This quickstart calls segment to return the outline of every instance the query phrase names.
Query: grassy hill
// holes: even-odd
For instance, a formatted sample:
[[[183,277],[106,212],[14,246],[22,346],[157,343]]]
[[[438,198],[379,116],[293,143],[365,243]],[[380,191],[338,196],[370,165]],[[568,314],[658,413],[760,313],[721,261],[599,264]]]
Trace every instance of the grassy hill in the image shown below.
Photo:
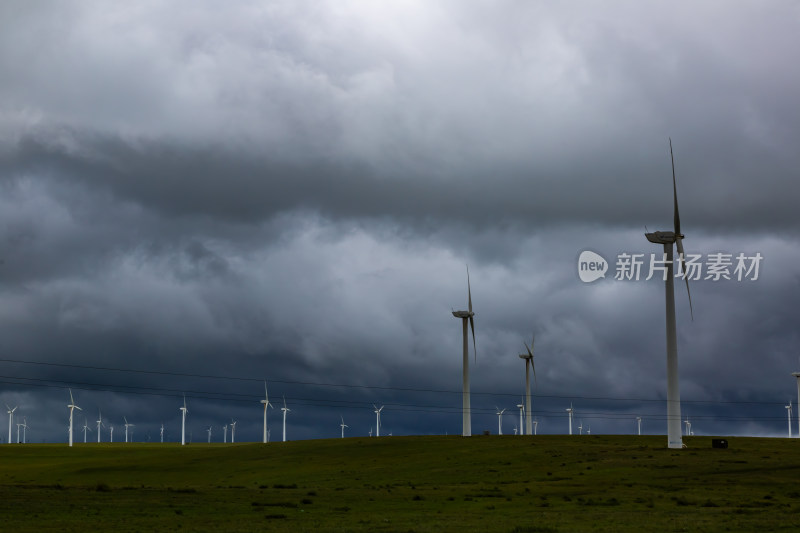
[[[508,532],[639,531],[800,531],[800,442],[783,439],[729,438],[730,449],[712,449],[710,437],[689,437],[685,451],[667,450],[665,437],[603,436],[478,436],[470,438],[433,436],[337,439],[261,444],[78,444],[71,449],[64,445],[0,445],[0,513],[5,531],[503,531]]]

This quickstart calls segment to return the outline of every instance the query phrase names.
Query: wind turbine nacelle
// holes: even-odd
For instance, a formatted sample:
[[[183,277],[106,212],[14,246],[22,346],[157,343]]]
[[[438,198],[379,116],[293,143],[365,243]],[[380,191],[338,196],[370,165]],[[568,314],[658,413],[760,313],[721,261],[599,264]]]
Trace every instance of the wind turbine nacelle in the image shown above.
[[[672,231],[655,231],[657,232],[647,233],[645,235],[648,241],[657,244],[674,244],[678,238],[683,238],[683,235],[677,235]]]
[[[519,354],[518,356],[522,359],[532,359],[532,356],[531,356],[527,354]]]
[[[452,311],[453,316],[459,318],[465,319],[474,316],[474,313],[472,313],[468,311]]]

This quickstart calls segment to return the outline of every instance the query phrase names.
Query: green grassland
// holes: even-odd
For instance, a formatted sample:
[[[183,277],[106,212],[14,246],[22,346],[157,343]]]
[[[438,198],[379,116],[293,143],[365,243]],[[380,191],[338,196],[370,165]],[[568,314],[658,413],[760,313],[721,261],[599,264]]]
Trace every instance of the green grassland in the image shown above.
[[[476,436],[472,438],[434,436],[336,439],[263,444],[144,444],[0,445],[0,517],[4,531],[502,531],[506,532],[651,531],[800,531],[800,442],[783,439],[729,438],[730,449],[712,449],[710,437],[687,437],[687,450],[668,450],[664,436]]]

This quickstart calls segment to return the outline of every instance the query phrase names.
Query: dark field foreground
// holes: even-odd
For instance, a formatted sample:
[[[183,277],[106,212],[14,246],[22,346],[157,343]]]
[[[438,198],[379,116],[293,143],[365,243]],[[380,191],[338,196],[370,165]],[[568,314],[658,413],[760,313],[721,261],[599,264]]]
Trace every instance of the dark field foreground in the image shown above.
[[[679,452],[665,449],[666,437],[603,436],[399,437],[341,439],[262,444],[196,444],[184,447],[174,444],[78,444],[70,450],[66,445],[0,445],[0,515],[3,531],[501,531],[505,532],[642,531],[800,531],[800,441],[784,439],[729,438],[730,449],[712,449],[710,437],[686,438],[689,448]]]

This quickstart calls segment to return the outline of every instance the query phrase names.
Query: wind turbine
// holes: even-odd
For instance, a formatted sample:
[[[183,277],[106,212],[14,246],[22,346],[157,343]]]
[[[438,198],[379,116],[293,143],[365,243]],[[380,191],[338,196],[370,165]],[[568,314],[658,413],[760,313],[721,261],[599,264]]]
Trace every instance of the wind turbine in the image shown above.
[[[469,279],[469,272],[467,266],[468,290],[468,311],[452,311],[453,316],[462,319],[463,333],[463,358],[462,397],[462,436],[471,436],[471,420],[470,397],[469,369],[468,352],[468,323],[472,330],[473,344],[473,349],[475,356],[475,363],[477,357],[475,344],[474,321],[474,314],[472,309],[471,294],[471,289]]]
[[[579,431],[579,435],[582,435],[582,428],[583,430],[582,424],[582,420],[579,420],[579,425],[578,427]]]
[[[529,364],[533,370],[534,380],[536,380],[533,351],[535,338],[534,335],[530,347],[525,343],[524,343],[527,350],[527,354],[519,354],[519,357],[525,360],[526,376],[526,434],[531,435],[532,433],[532,414],[531,403],[530,380],[530,374]]]
[[[572,435],[572,430],[573,412],[574,410],[571,403],[570,408],[566,409],[569,419],[569,435]]]
[[[380,418],[380,414],[384,406],[381,406],[381,408],[377,408],[376,404],[372,404],[375,410],[376,416],[376,437],[380,437],[380,425],[381,427]]]
[[[14,411],[19,407],[17,406],[16,405],[13,409],[7,404],[6,403],[7,410],[8,408],[9,420],[9,428],[8,439],[7,443],[12,443],[12,427],[13,415]]]
[[[286,417],[287,413],[291,410],[286,406],[285,397],[284,395],[283,397],[283,401],[284,405],[281,409],[283,413],[283,442],[287,441],[286,440]]]
[[[210,426],[207,428],[208,438],[208,443],[212,442],[211,441],[211,432],[212,426]]]
[[[684,422],[686,430],[686,436],[690,436],[691,427],[691,423],[688,418],[688,415],[687,418]]]
[[[537,433],[538,420],[535,417],[533,421],[534,431],[534,435],[538,434]]]
[[[184,401],[184,405],[178,409],[182,412],[182,426],[181,441],[181,445],[185,445],[185,421],[188,410],[186,406],[186,400],[185,393],[183,397]]]
[[[237,421],[236,421],[232,419],[232,421],[230,425],[231,429],[231,443],[234,443],[235,441],[235,429]]]
[[[784,406],[787,410],[788,420],[788,437],[792,439],[792,430],[791,425],[792,419],[791,421],[792,415],[792,401],[790,400],[788,405]]]
[[[102,423],[102,419],[101,412],[99,409],[98,413],[97,428],[97,442],[100,443],[101,441],[101,427],[105,427]]]
[[[519,433],[520,435],[524,435],[523,426],[523,415],[525,407],[523,403],[521,403],[516,405],[516,406],[520,411],[520,429]]]
[[[272,404],[269,401],[268,397],[268,393],[266,381],[264,381],[265,389],[265,399],[260,401],[264,406],[263,421],[263,443],[267,443],[267,407],[273,408]]]
[[[124,418],[125,434],[125,442],[128,443],[128,428],[134,426],[134,424],[128,423],[126,417],[122,417]]]
[[[797,403],[798,407],[798,435],[800,438],[800,372],[795,372],[791,375],[797,378],[798,401]]]
[[[74,409],[83,410],[75,404],[71,391],[69,388],[70,398],[70,403],[67,407],[70,409],[69,428],[69,446],[72,447],[73,445],[73,413]]]
[[[162,422],[160,429],[160,442],[163,443],[164,441],[164,426]]]
[[[640,416],[636,418],[638,427],[638,435],[641,436],[641,428],[642,416],[641,418]]]
[[[514,435],[517,435],[518,429],[517,425],[516,424],[515,422],[514,429]]]
[[[348,425],[344,424],[343,419],[343,418],[340,414],[341,422],[340,426],[341,428],[341,437],[343,440],[344,436],[344,428],[349,427]]]
[[[89,432],[93,431],[89,428],[88,424],[88,420],[85,416],[85,423],[83,427],[84,437],[84,443],[88,442],[87,441],[87,431]]]
[[[20,440],[20,429],[23,424],[22,423],[18,423],[16,424],[17,428],[17,443],[18,445],[21,441]]]
[[[227,431],[228,427],[227,424],[223,426],[224,434],[224,443],[227,443]]]
[[[496,413],[498,416],[498,435],[502,435],[502,415],[506,409],[505,408],[501,410],[496,406]]]
[[[24,417],[23,420],[22,429],[23,427],[23,443],[26,443],[26,432],[28,425],[27,427],[26,417]]]
[[[667,396],[668,448],[682,448],[682,442],[680,426],[681,413],[678,368],[677,337],[675,315],[673,252],[673,244],[676,245],[682,267],[682,276],[685,280],[691,313],[693,318],[693,313],[688,278],[686,274],[684,249],[682,241],[684,236],[681,232],[678,204],[673,152],[670,138],[670,152],[672,164],[674,208],[674,231],[658,231],[645,234],[648,241],[663,246],[667,271],[665,283],[666,293],[666,336],[667,358]]]
[[[369,437],[372,437],[372,433],[373,433],[372,427],[370,427],[369,432]]]

